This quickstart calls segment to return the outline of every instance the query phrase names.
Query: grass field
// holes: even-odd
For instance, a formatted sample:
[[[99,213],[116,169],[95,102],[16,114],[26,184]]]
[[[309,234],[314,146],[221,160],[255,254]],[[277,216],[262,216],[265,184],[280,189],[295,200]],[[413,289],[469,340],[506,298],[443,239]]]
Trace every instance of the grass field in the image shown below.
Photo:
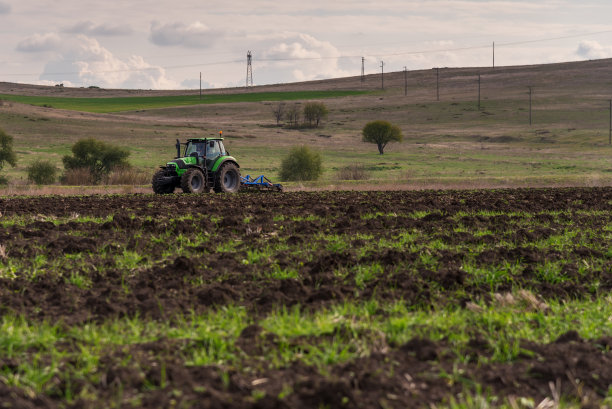
[[[26,183],[25,170],[28,164],[43,157],[61,166],[61,157],[70,152],[71,144],[82,138],[91,137],[130,148],[132,164],[152,174],[156,167],[173,158],[175,139],[218,134],[222,129],[229,150],[239,161],[245,174],[258,175],[262,173],[277,180],[280,161],[293,145],[306,144],[320,150],[324,159],[324,174],[317,183],[287,184],[292,188],[393,186],[397,188],[446,187],[605,185],[612,181],[612,148],[608,142],[609,114],[605,86],[609,61],[604,61],[529,67],[503,68],[482,72],[481,109],[477,107],[474,79],[478,69],[447,69],[441,75],[440,102],[435,99],[435,79],[429,71],[411,72],[407,97],[404,93],[402,72],[388,74],[386,90],[375,89],[379,84],[377,77],[368,77],[364,84],[357,79],[321,82],[287,86],[288,92],[280,86],[242,93],[237,90],[212,95],[209,89],[200,105],[199,95],[169,95],[152,91],[141,97],[114,97],[111,90],[73,90],[41,89],[41,95],[18,95],[15,86],[5,89],[0,114],[1,127],[15,137],[15,147],[18,153],[18,167],[4,169],[10,181],[19,185]],[[277,125],[271,111],[280,103],[301,104],[310,100],[323,100],[331,112],[320,128],[292,129]],[[400,126],[405,136],[403,143],[390,144],[383,155],[378,155],[375,146],[362,142],[360,132],[365,122],[377,119],[388,120]],[[354,181],[340,180],[338,170],[354,164],[361,164],[367,173],[366,180]],[[534,84],[532,122],[530,126],[526,83]],[[49,108],[21,104],[15,101],[54,106]],[[338,84],[343,84],[349,91],[338,90]],[[100,91],[105,98],[93,98]]]
[[[289,101],[305,99],[321,99],[364,94],[364,91],[303,91],[301,92],[258,92],[235,94],[206,94],[201,97],[197,95],[169,96],[157,97],[128,97],[86,98],[33,96],[0,94],[0,100],[11,101],[43,107],[97,113],[107,113],[143,110],[204,104],[215,104],[245,102],[280,101]]]

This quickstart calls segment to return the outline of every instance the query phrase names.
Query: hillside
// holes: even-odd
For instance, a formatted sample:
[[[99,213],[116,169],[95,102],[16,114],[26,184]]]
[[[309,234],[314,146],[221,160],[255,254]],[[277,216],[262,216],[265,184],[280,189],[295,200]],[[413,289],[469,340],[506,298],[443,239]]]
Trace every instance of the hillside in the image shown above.
[[[80,98],[111,97],[166,97],[176,95],[198,95],[199,91],[158,91],[87,89],[0,83],[0,94],[5,95],[0,111],[0,126],[14,137],[19,163],[16,168],[4,170],[8,177],[16,184],[25,183],[25,167],[42,156],[59,164],[74,142],[83,137],[92,137],[129,147],[131,163],[152,173],[157,166],[174,156],[174,139],[214,134],[223,129],[229,151],[241,161],[243,173],[266,174],[276,179],[279,162],[293,144],[310,144],[322,152],[326,169],[322,181],[305,187],[415,188],[438,187],[588,185],[609,185],[612,180],[612,149],[609,144],[609,100],[612,95],[612,60],[590,61],[546,65],[488,68],[443,68],[439,70],[439,102],[436,87],[436,70],[385,73],[383,91],[380,74],[367,75],[362,83],[360,76],[309,82],[245,88],[205,90],[203,96],[271,92],[338,91],[369,91],[365,93],[321,99],[329,108],[330,115],[321,128],[296,130],[276,126],[272,111],[279,101],[231,102],[136,110],[102,114],[32,106],[9,101],[11,95]],[[384,155],[378,155],[375,146],[361,142],[360,132],[365,123],[376,119],[388,120],[400,126],[405,136],[404,143],[389,145]],[[369,180],[355,182],[339,180],[337,170],[354,163],[363,165],[369,174]],[[532,125],[529,124],[529,85],[532,90]],[[289,98],[285,104],[303,103],[307,100]],[[480,77],[481,104],[478,110],[478,73]]]

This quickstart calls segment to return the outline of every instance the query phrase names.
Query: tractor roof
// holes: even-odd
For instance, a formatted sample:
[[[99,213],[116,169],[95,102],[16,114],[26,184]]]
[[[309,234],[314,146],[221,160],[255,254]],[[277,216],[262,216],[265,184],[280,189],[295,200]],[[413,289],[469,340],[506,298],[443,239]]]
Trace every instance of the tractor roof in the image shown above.
[[[186,141],[191,142],[200,142],[214,140],[222,140],[225,138],[221,137],[205,137],[203,138],[190,138]]]

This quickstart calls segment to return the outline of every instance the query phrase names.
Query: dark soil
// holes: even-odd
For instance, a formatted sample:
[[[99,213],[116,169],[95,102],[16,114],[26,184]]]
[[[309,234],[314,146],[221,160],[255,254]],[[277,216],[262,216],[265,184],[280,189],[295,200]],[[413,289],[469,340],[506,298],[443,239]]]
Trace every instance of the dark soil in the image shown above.
[[[541,299],[590,299],[612,290],[612,261],[601,231],[612,222],[612,188],[584,188],[576,189],[527,189],[488,191],[404,192],[331,192],[276,194],[46,197],[0,199],[2,216],[24,216],[24,222],[0,228],[0,241],[5,247],[6,257],[29,273],[0,279],[0,312],[71,325],[135,315],[156,320],[171,320],[178,315],[239,303],[255,318],[284,305],[316,310],[346,300],[401,300],[416,309],[442,305],[461,305],[518,288],[530,290]],[[281,408],[354,407],[417,408],[439,403],[479,384],[498,396],[529,396],[539,400],[551,395],[551,384],[563,395],[585,406],[600,404],[612,382],[611,339],[585,340],[570,332],[551,344],[522,343],[525,354],[511,363],[482,365],[477,358],[492,354],[478,337],[472,341],[474,359],[462,359],[460,368],[448,342],[415,338],[404,345],[389,345],[367,357],[329,368],[326,374],[300,363],[278,370],[256,360],[277,338],[255,325],[244,330],[237,345],[258,370],[251,373],[229,368],[185,366],[172,340],[162,340],[107,353],[99,366],[104,375],[95,389],[99,397],[112,402],[120,389],[124,396],[140,396],[140,407]],[[108,407],[104,404],[80,401],[65,405],[66,380],[57,376],[54,396],[28,394],[0,383],[0,407]],[[382,239],[392,241],[404,232],[415,232],[415,246],[435,239],[455,250],[433,249],[427,251],[435,263],[424,262],[421,252],[371,245]],[[492,283],[476,282],[461,266],[468,259],[477,267],[507,263],[519,266],[513,274]],[[569,226],[580,231],[574,246],[561,251],[536,245],[562,233]],[[361,283],[353,279],[354,268],[365,265],[379,265],[383,272]],[[553,262],[563,271],[563,280],[547,280],[535,266]],[[342,236],[347,244],[334,249],[320,234]],[[287,249],[249,261],[250,252],[278,247]],[[140,254],[143,258],[128,267],[118,261],[128,252]],[[295,272],[293,278],[276,279],[264,274],[275,269]],[[90,386],[73,379],[69,386],[74,392]],[[32,274],[40,257],[44,258],[44,273]],[[16,363],[0,359],[0,367],[7,371]],[[102,222],[78,220],[83,216],[102,218]],[[83,286],[69,278],[75,275],[85,278]],[[178,256],[177,236],[184,242]],[[134,366],[122,364],[129,355]],[[159,367],[161,361],[165,367],[163,380]],[[254,390],[266,392],[262,398]]]

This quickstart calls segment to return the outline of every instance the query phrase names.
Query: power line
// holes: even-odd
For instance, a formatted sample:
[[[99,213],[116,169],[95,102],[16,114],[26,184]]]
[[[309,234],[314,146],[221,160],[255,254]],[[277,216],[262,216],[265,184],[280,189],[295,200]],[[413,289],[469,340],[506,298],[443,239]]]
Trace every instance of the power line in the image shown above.
[[[139,68],[130,68],[111,70],[103,70],[91,72],[97,74],[105,74],[127,72],[133,72],[152,71],[162,69],[167,70],[222,65],[243,63],[243,60],[225,60],[194,64],[175,65]],[[428,49],[412,51],[404,51],[389,53],[371,55],[369,56],[381,59],[386,57],[408,55],[418,55],[483,49],[492,47],[488,44],[440,49]],[[565,39],[609,33],[612,33],[612,30],[605,30],[601,31],[569,35],[503,43],[494,43],[497,48],[551,41]],[[362,58],[362,55],[338,55],[336,56],[314,57],[294,57],[272,58],[261,58],[257,60],[260,62],[310,61],[336,60],[345,59],[355,59]],[[7,73],[0,75],[10,77],[17,77],[40,76],[40,73]],[[82,73],[79,71],[63,72],[42,73],[46,76],[75,75]]]

